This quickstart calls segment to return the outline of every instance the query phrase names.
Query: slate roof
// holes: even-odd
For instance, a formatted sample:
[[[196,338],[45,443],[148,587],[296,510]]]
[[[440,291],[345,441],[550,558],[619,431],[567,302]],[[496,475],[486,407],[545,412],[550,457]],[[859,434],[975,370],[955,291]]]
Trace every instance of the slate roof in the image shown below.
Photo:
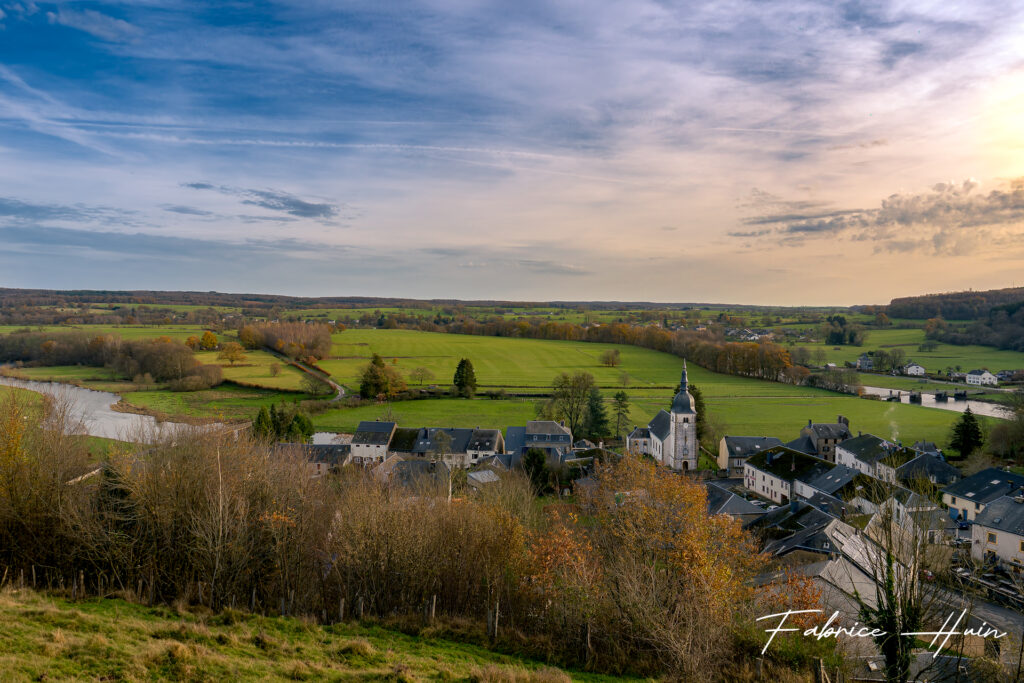
[[[880,460],[884,461],[895,455],[891,461],[893,467],[900,466],[917,455],[912,449],[898,446],[886,440],[871,434],[864,434],[844,441],[838,447],[853,454],[856,459],[869,464],[873,464]]]
[[[730,458],[748,457],[759,451],[776,446],[782,445],[782,441],[774,437],[752,436],[727,436],[724,437],[727,453]]]
[[[411,428],[397,428],[389,445],[389,450],[393,452],[412,453],[419,434],[419,429]]]
[[[503,440],[500,431],[496,429],[474,429],[471,434],[467,448],[476,451],[497,451],[499,442]]]
[[[979,369],[974,369],[976,370],[972,370],[967,373],[968,375],[979,376],[980,376],[985,374],[989,372],[987,370]]]
[[[300,449],[303,454],[309,462],[314,464],[319,463],[334,466],[344,464],[351,452],[351,444],[333,444],[329,445],[289,443],[281,443],[276,446],[281,450],[290,449]]]
[[[980,514],[976,516],[975,523],[982,526],[999,530],[1020,536],[1024,536],[1024,503],[1016,502],[1015,497],[1003,496],[990,502]]]
[[[925,453],[897,468],[897,476],[904,481],[908,481],[920,478],[926,479],[942,486],[950,484],[958,480],[961,476],[959,470],[945,461],[940,457],[929,453]]]
[[[787,481],[798,479],[805,482],[835,468],[834,464],[818,458],[781,446],[776,446],[757,453],[747,459],[746,463],[766,473]]]
[[[356,431],[353,436],[352,444],[381,445],[388,445],[393,431],[396,426],[395,422],[364,421],[359,423]]]
[[[649,428],[645,427],[635,427],[631,433],[630,433],[628,438],[633,439],[646,439],[650,438],[650,432]]]
[[[525,433],[530,435],[547,434],[549,435],[570,436],[570,432],[567,428],[555,421],[543,420],[538,420],[534,421],[528,421],[525,428]]]
[[[943,493],[973,501],[982,504],[986,504],[1000,497],[1013,494],[1024,486],[1024,476],[994,468],[989,468],[952,484],[944,489]]]
[[[522,426],[510,426],[506,428],[505,443],[506,452],[513,456],[509,462],[509,466],[518,466],[521,457],[525,450],[525,442],[526,428]]]
[[[809,430],[814,433],[817,438],[822,439],[835,439],[840,440],[847,439],[851,434],[849,428],[846,424],[838,423],[813,423],[808,426]]]
[[[786,447],[808,455],[816,455],[817,449],[815,442],[809,435],[801,434],[799,437],[785,444]]]
[[[913,444],[913,449],[926,453],[937,453],[941,451],[934,442],[924,441],[918,441]]]
[[[750,515],[763,515],[766,511],[762,508],[712,483],[707,483],[708,515],[723,514],[728,514],[735,517],[746,517]]]
[[[450,440],[446,449],[449,454],[466,454],[468,444],[473,434],[474,430],[466,428],[421,428],[418,432],[412,451],[413,455],[424,456],[436,452],[439,446],[440,434],[446,434]]]
[[[666,410],[660,410],[651,421],[649,424],[649,429],[652,436],[661,440],[667,439],[671,429],[671,416]]]
[[[833,494],[852,481],[860,472],[856,469],[841,465],[836,465],[833,469],[823,472],[812,478],[802,480],[807,484],[829,495]]]

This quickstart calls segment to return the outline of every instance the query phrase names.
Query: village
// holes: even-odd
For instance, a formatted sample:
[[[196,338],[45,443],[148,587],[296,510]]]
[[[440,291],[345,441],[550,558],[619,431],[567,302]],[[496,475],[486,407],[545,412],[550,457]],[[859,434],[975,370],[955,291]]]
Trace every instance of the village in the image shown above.
[[[715,447],[717,471],[698,470],[697,416],[684,365],[680,385],[668,410],[660,410],[646,427],[636,427],[626,436],[621,454],[573,435],[563,422],[536,420],[501,430],[490,428],[403,427],[391,421],[362,421],[354,434],[336,437],[334,443],[278,446],[285,449],[304,449],[311,476],[320,477],[346,466],[367,468],[378,481],[390,486],[447,491],[450,498],[453,478],[464,482],[462,496],[497,483],[512,470],[530,467],[528,458],[542,454],[543,465],[556,483],[552,496],[568,500],[590,484],[594,463],[629,457],[650,458],[663,467],[705,486],[708,515],[729,515],[760,540],[772,573],[796,572],[819,587],[824,608],[855,616],[859,599],[872,593],[878,574],[877,559],[882,549],[894,550],[898,560],[921,580],[947,582],[942,588],[977,599],[976,612],[991,620],[1020,618],[1008,609],[1024,610],[1024,475],[990,467],[965,478],[933,442],[919,441],[909,444],[854,430],[847,417],[795,426],[791,442],[764,436],[724,436]],[[894,524],[917,543],[893,545],[883,530]]]

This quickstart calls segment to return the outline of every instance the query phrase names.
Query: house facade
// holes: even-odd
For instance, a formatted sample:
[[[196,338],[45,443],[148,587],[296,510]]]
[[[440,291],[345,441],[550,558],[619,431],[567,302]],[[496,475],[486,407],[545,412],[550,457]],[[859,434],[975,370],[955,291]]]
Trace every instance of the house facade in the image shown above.
[[[807,426],[801,429],[800,435],[811,440],[814,446],[816,456],[835,463],[835,449],[838,444],[850,438],[851,434],[849,427],[849,421],[844,417],[839,415],[836,423],[814,423],[809,418]]]
[[[973,521],[983,512],[989,503],[1004,496],[1020,496],[1024,483],[1024,476],[994,468],[989,468],[948,486],[942,492],[942,500],[949,510],[950,517]]]
[[[977,561],[995,560],[1010,567],[1016,573],[1024,572],[1024,494],[1014,496],[1004,496],[990,502],[976,518],[972,530],[972,557]]]
[[[388,448],[397,426],[395,422],[367,421],[359,422],[357,429],[352,438],[351,449],[352,463],[366,466],[371,466],[384,461],[388,454]]]
[[[833,464],[816,457],[807,455],[782,446],[777,446],[760,452],[745,460],[743,479],[745,488],[758,495],[779,504],[787,503],[795,497],[794,484],[809,481],[834,468]]]
[[[729,476],[743,476],[744,464],[749,457],[762,450],[783,444],[779,439],[772,437],[726,436],[720,440],[719,445],[717,463],[720,470],[728,470]]]
[[[966,374],[965,379],[966,383],[970,385],[983,386],[995,386],[998,384],[998,380],[996,376],[986,370],[972,370]]]
[[[926,369],[922,366],[916,363],[910,363],[903,367],[904,374],[910,376],[924,376],[926,373]]]

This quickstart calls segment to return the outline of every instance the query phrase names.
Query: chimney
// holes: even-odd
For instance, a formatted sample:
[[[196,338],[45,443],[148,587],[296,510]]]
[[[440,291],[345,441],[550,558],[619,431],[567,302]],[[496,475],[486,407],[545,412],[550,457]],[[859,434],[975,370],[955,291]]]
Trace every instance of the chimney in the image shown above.
[[[813,423],[813,420],[809,418],[808,421],[807,427],[811,427]]]
[[[794,513],[798,512],[799,504],[797,500],[795,499],[791,499],[790,502],[790,513]]]

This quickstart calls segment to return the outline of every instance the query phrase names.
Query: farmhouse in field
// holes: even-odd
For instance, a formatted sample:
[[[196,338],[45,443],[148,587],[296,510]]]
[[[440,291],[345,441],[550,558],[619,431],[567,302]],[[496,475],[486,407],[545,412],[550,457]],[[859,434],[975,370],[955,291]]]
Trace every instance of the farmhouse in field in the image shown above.
[[[926,373],[926,369],[922,366],[916,363],[912,362],[903,367],[903,374],[910,376],[924,376]]]
[[[968,372],[965,377],[966,383],[970,385],[985,386],[995,386],[999,383],[997,377],[988,371],[981,369],[976,369]]]
[[[862,353],[854,363],[855,367],[859,370],[874,370],[873,357],[866,353]]]
[[[626,438],[625,452],[651,456],[658,462],[676,471],[696,470],[698,458],[698,445],[696,429],[697,414],[694,405],[694,399],[689,392],[686,365],[684,360],[680,386],[669,411],[661,410],[644,429],[635,428]]]

